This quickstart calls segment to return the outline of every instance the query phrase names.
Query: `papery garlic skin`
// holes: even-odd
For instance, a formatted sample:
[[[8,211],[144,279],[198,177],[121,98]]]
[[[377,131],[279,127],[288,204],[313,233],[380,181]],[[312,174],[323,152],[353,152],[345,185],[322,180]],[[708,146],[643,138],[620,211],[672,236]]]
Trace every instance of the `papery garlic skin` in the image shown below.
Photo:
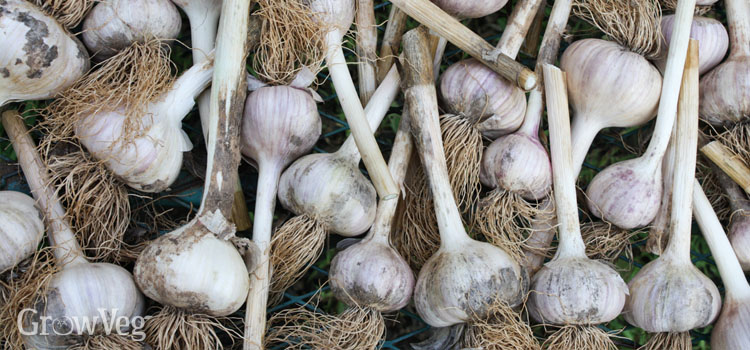
[[[485,242],[467,240],[467,242],[454,247],[441,247],[425,264],[420,271],[415,289],[414,300],[417,311],[425,322],[434,327],[445,327],[468,321],[476,317],[483,319],[487,316],[488,308],[499,300],[506,302],[509,306],[514,307],[522,303],[528,290],[529,280],[526,271],[503,250]]]
[[[721,315],[715,324],[711,334],[711,349],[716,350],[733,350],[746,349],[750,348],[750,299],[746,297],[742,299],[728,298],[726,299],[722,309]]]
[[[45,322],[45,325],[37,324],[39,328],[46,327],[50,334],[31,335],[24,338],[25,343],[36,349],[59,349],[60,343],[76,342],[82,336],[122,333],[131,329],[129,325],[119,324],[118,318],[123,317],[132,321],[133,317],[143,317],[145,310],[145,299],[136,286],[130,273],[123,268],[112,264],[100,263],[78,263],[66,265],[60,272],[53,276],[45,293],[34,306],[35,313],[29,312],[24,314],[24,329],[31,329],[31,322]],[[85,322],[93,322],[93,335]],[[70,337],[62,337],[61,334],[70,334]],[[108,333],[106,327],[113,326]]]
[[[576,118],[595,120],[601,125],[613,127],[637,125],[647,122],[656,115],[661,92],[662,78],[658,70],[642,56],[632,52],[613,42],[599,39],[583,39],[575,42],[566,49],[561,58],[561,69],[567,73],[567,84],[570,104]]]
[[[46,15],[39,9],[27,1],[17,0],[2,0],[0,4],[0,72],[0,106],[10,102],[28,100],[41,100],[51,98],[69,87],[89,70],[89,60],[87,52],[81,43],[52,18]]]
[[[312,148],[320,136],[322,125],[315,102],[310,94],[303,90],[287,86],[273,86],[261,88],[249,94],[246,102],[242,128],[241,147],[243,155],[251,158],[259,163],[272,162],[284,167]],[[259,134],[271,132],[281,135],[287,135],[282,140],[290,140],[290,143],[280,143],[278,139]]]
[[[102,60],[113,56],[120,51],[128,47],[134,42],[146,42],[153,39],[166,40],[175,40],[180,31],[182,22],[180,14],[175,5],[170,0],[106,0],[97,4],[86,17],[83,23],[83,41],[92,54],[98,59]]]
[[[571,257],[567,258],[556,259],[544,265],[533,277],[532,284],[536,288],[529,294],[528,305],[530,316],[539,322],[560,325],[594,325],[608,322],[616,318],[623,309],[628,291],[628,287],[620,276],[609,266],[601,262],[585,258]]]
[[[482,164],[480,176],[482,183],[490,188],[501,188],[521,195],[526,200],[538,200],[544,197],[550,192],[552,184],[552,170],[548,154],[539,141],[523,133],[515,133],[498,138],[486,148],[482,158]]]
[[[217,238],[198,223],[189,224],[156,239],[142,252],[135,265],[134,274],[137,284],[146,296],[160,303],[197,313],[203,313],[213,316],[227,316],[237,311],[244,303],[249,290],[249,277],[243,258],[231,243]]]
[[[750,271],[750,216],[738,211],[731,218],[728,234],[734,252],[742,267],[743,271],[747,272]]]
[[[34,253],[42,240],[44,232],[44,227],[41,214],[35,205],[35,201],[30,197],[22,193],[14,191],[0,191],[0,272],[10,269]]]
[[[718,20],[711,18],[699,16],[694,16],[692,24],[690,38],[695,39],[699,41],[699,74],[703,74],[709,71],[721,62],[726,55],[729,45],[729,36],[726,27]],[[664,15],[661,20],[662,40],[661,50],[655,63],[660,70],[664,71],[666,64],[669,43],[671,39],[675,15]]]
[[[477,1],[455,0],[430,0],[446,12],[458,18],[476,18],[483,17],[498,11],[506,5],[508,1],[506,0],[485,0]]]
[[[415,280],[413,272],[408,264],[398,252],[385,242],[366,239],[338,253],[333,259],[329,273],[332,291],[336,297],[351,306],[369,307],[382,312],[390,312],[399,310],[405,307],[410,300],[414,289]]]
[[[526,110],[526,102],[525,93],[514,83],[503,78],[483,64],[474,59],[467,59],[451,65],[443,74],[440,81],[440,91],[444,107],[449,113],[461,116],[476,124],[478,129],[487,137],[493,139],[517,130],[523,122]]]
[[[76,135],[82,144],[95,158],[105,161],[109,169],[131,187],[144,192],[156,193],[166,190],[176,180],[181,168],[183,153],[192,149],[192,144],[181,128],[181,122],[172,120],[164,121],[156,121],[156,113],[147,113],[141,122],[143,135],[130,141],[125,139],[123,108],[115,111],[93,114],[81,120],[76,128]]]
[[[306,214],[324,225],[327,230],[348,237],[357,236],[367,231],[372,225],[375,219],[377,200],[377,194],[373,185],[361,172],[358,167],[352,165],[352,159],[339,157],[334,154],[314,154],[303,157],[296,161],[282,174],[279,186],[278,198],[284,207],[298,215]]]
[[[586,191],[588,207],[593,215],[609,222],[622,229],[632,229],[645,226],[652,222],[656,216],[660,206],[663,187],[661,169],[650,169],[648,162],[640,158],[636,158],[611,165],[599,173],[593,178]]]
[[[712,281],[690,263],[678,263],[671,259],[657,259],[644,266],[634,278],[629,282],[630,296],[626,302],[625,309],[623,313],[627,322],[652,333],[671,332],[684,332],[709,325],[717,318],[721,307],[721,298],[718,290]]]
[[[731,55],[729,59],[703,76],[700,81],[700,113],[701,119],[717,127],[733,125],[745,119],[750,113],[750,62],[746,56],[733,57]]]

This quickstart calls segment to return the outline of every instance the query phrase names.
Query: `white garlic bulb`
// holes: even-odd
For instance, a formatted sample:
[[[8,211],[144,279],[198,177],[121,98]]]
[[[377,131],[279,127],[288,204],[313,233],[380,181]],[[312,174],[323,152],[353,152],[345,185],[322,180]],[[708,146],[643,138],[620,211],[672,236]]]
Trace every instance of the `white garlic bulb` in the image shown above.
[[[569,257],[551,261],[535,274],[532,280],[534,290],[529,296],[528,302],[530,314],[535,320],[544,323],[559,324],[588,325],[606,323],[616,318],[623,309],[628,291],[628,287],[616,271],[602,262],[579,257]]]
[[[145,42],[152,39],[167,40],[174,40],[180,32],[181,26],[181,17],[175,5],[170,0],[106,0],[97,4],[87,16],[83,23],[83,42],[96,58],[102,60],[113,56],[121,50],[128,47],[134,42]]]
[[[446,12],[458,18],[476,18],[483,17],[498,11],[507,4],[508,0],[430,0]]]
[[[30,197],[22,193],[14,191],[0,191],[0,273],[11,268],[34,253],[42,240],[44,232],[44,226],[42,221],[41,214],[35,205],[35,201]]]
[[[144,192],[160,192],[165,190],[176,180],[182,165],[182,153],[192,149],[192,144],[182,129],[181,121],[189,112],[195,103],[195,99],[211,81],[213,70],[212,60],[208,60],[184,72],[171,89],[157,100],[147,104],[139,122],[140,130],[126,130],[124,109],[104,110],[86,116],[79,121],[75,130],[77,138],[95,158],[106,162],[109,169],[131,187]]]
[[[494,139],[517,130],[523,122],[526,109],[526,100],[524,92],[514,83],[503,78],[483,64],[474,59],[468,59],[453,64],[442,74],[439,88],[444,106],[448,112],[466,118],[475,123],[484,136]]]
[[[741,299],[727,298],[723,306],[723,310],[719,318],[715,324],[711,334],[711,349],[716,350],[728,350],[747,349],[750,345],[750,297],[745,296]]]
[[[202,224],[194,222],[160,237],[154,241],[142,252],[135,265],[134,274],[137,284],[146,296],[161,303],[199,313],[204,313],[214,316],[226,316],[235,312],[244,304],[249,288],[249,276],[243,259],[232,244],[198,228]]]
[[[0,4],[0,73],[0,107],[12,101],[39,100],[51,98],[70,86],[88,71],[89,67],[88,55],[81,43],[52,18],[46,15],[39,9],[27,1],[19,0],[3,0]]]
[[[537,200],[543,198],[550,192],[552,184],[552,173],[550,160],[546,150],[535,137],[520,132],[500,137],[491,143],[486,149],[483,155],[480,177],[481,182],[490,188],[501,188],[519,194],[527,200]]]
[[[726,29],[722,23],[716,19],[699,16],[694,16],[691,28],[691,33],[690,37],[699,41],[699,58],[700,56],[699,74],[703,74],[709,71],[721,62],[726,55],[729,45],[729,37]],[[661,50],[655,62],[658,68],[663,72],[666,65],[668,46],[671,39],[675,15],[664,15],[661,20],[662,38]]]
[[[373,185],[361,172],[358,166],[358,153],[352,158],[348,155],[342,156],[343,153],[336,152],[331,154],[313,154],[300,158],[289,167],[282,175],[280,180],[278,197],[283,206],[296,214],[306,214],[316,219],[330,231],[344,236],[351,237],[359,235],[367,231],[374,221],[376,212],[377,194]]]
[[[485,319],[488,315],[488,308],[499,299],[514,307],[520,305],[523,301],[529,285],[529,279],[525,270],[503,250],[488,243],[473,240],[467,237],[459,244],[452,245],[442,244],[440,250],[430,257],[420,271],[415,289],[414,297],[415,305],[419,314],[425,322],[434,327],[444,327],[464,322],[473,318]]]

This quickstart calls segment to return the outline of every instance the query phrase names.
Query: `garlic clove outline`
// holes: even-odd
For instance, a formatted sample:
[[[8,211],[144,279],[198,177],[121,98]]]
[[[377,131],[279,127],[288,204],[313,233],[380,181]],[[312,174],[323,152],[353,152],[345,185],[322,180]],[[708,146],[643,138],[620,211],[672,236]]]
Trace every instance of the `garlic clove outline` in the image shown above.
[[[44,233],[44,225],[42,221],[42,215],[36,207],[35,201],[27,195],[17,191],[0,191],[0,273],[13,267],[34,253],[42,240]]]
[[[52,18],[46,15],[38,8],[27,1],[19,0],[4,0],[0,5],[0,47],[4,48],[0,52],[0,107],[9,102],[28,100],[44,100],[52,97],[69,87],[89,70],[90,64],[88,54],[80,41],[70,34]]]

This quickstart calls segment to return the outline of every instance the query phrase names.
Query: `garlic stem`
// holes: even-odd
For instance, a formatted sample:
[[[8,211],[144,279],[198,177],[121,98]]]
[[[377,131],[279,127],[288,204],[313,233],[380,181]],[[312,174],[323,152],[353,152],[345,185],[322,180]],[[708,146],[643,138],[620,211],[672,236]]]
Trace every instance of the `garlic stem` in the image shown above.
[[[230,217],[237,177],[237,168],[239,164],[239,142],[240,118],[242,114],[246,91],[244,87],[246,71],[245,66],[246,46],[250,6],[253,1],[241,0],[225,0],[222,5],[222,14],[219,26],[219,33],[217,42],[215,66],[211,94],[206,178],[203,199],[197,218],[218,219],[220,224],[226,224]],[[212,214],[213,218],[205,217]]]
[[[253,241],[258,249],[259,257],[255,258],[255,266],[247,265],[251,275],[250,286],[251,291],[248,295],[245,325],[245,335],[244,350],[263,349],[262,341],[266,326],[266,312],[270,281],[270,246],[273,223],[273,216],[276,203],[276,196],[282,169],[282,164],[263,162],[259,164],[259,176],[257,188],[255,212],[253,227]]]
[[[470,239],[463,226],[461,216],[452,193],[442,141],[436,90],[433,78],[433,57],[429,47],[429,35],[424,27],[405,33],[403,42],[405,58],[403,65],[406,69],[404,78],[407,87],[404,92],[406,100],[410,113],[411,126],[414,133],[425,173],[433,195],[436,214],[441,241],[441,249],[461,249],[462,244]]]
[[[168,119],[179,123],[186,117],[195,104],[196,99],[211,83],[214,71],[214,61],[212,53],[206,60],[194,65],[180,76],[175,82],[165,97],[159,102],[158,108],[163,110]]]
[[[745,0],[725,0],[725,7],[729,26],[730,44],[730,51],[729,58],[735,57],[750,56],[750,48],[747,44],[750,40],[750,4]]]
[[[543,98],[543,94],[539,88],[534,88],[529,94],[525,116],[524,120],[517,133],[522,133],[538,141],[539,128],[541,121],[544,107]]]
[[[728,148],[718,141],[712,141],[701,148],[701,152],[733,180],[745,190],[745,192],[750,194],[750,168],[747,167],[744,162],[732,153]]]
[[[389,161],[389,168],[398,186],[403,187],[405,177],[412,156],[413,146],[408,108],[404,107],[399,127],[394,142],[393,147]],[[388,244],[390,235],[393,226],[396,212],[398,205],[398,201],[381,201],[377,210],[376,218],[372,227],[366,239],[376,240]]]
[[[575,175],[569,170],[573,168],[572,160],[568,100],[564,73],[557,68],[549,64],[543,64],[543,73],[547,104],[548,119],[550,135],[550,145],[557,216],[559,245],[555,259],[580,257],[586,258],[584,241],[581,236],[576,200]]]
[[[408,16],[396,6],[392,5],[380,49],[379,59],[377,65],[378,79],[378,83],[382,82],[392,65],[398,54],[402,36],[405,29]]]
[[[524,41],[526,34],[531,26],[543,0],[522,0],[516,4],[509,18],[503,33],[496,47],[504,54],[513,59],[515,59]]]
[[[727,196],[732,212],[742,211],[750,211],[750,201],[745,193],[726,173],[715,167],[711,169],[716,173],[717,179],[727,195]]]
[[[674,145],[674,177],[672,191],[672,205],[670,221],[671,234],[669,242],[663,256],[677,259],[690,265],[690,247],[692,220],[692,190],[695,174],[695,168],[697,155],[699,82],[698,41],[690,39],[688,56],[684,66],[684,74],[680,90]]]
[[[366,105],[377,87],[375,63],[377,59],[377,26],[375,22],[374,5],[373,0],[357,0],[356,16],[357,36],[357,52],[360,61],[358,65],[358,75],[359,91],[362,104]]]
[[[495,49],[481,37],[463,25],[457,20],[428,0],[394,0],[393,3],[416,20],[428,27],[449,41],[505,78],[516,83],[523,89],[527,91],[533,88],[537,83],[536,75],[531,70]]]
[[[602,128],[598,122],[598,118],[589,118],[582,115],[576,115],[572,121],[572,141],[573,163],[573,175],[579,175],[588,152],[597,134]]]
[[[727,299],[731,299],[738,300],[750,297],[750,286],[745,277],[744,273],[727,236],[718,218],[698,181],[695,179],[693,189],[693,212],[714,258],[725,286]]]
[[[42,161],[20,115],[17,111],[5,111],[2,115],[2,123],[10,139],[32,193],[44,215],[49,230],[48,235],[50,245],[54,247],[54,254],[60,266],[87,263],[85,256],[73,232],[65,211],[53,187],[46,167]]]
[[[676,8],[673,32],[669,47],[667,62],[663,78],[663,82],[658,112],[658,116],[652,138],[646,151],[645,155],[652,165],[659,166],[668,145],[670,136],[675,123],[678,97],[680,93],[680,81],[683,75],[684,65],[687,55],[687,50],[695,7],[696,0],[679,0]]]
[[[326,34],[327,51],[326,55],[329,72],[355,141],[378,194],[383,199],[392,199],[397,197],[399,190],[392,178],[372,131],[367,122],[362,104],[358,96],[343,53],[341,40],[343,36],[339,29],[333,29]]]
[[[364,113],[369,130],[376,130],[384,118],[393,101],[398,93],[401,80],[398,71],[393,65],[380,85],[371,97],[370,101],[364,109]],[[353,132],[336,153],[343,157],[350,158],[353,162],[358,163],[361,158],[361,154],[356,142],[356,138]]]
[[[440,74],[440,69],[442,61],[443,56],[448,44],[448,40],[438,34],[434,34],[434,36],[438,36],[438,40],[436,48],[436,54],[433,60],[433,76],[435,81],[438,81]]]

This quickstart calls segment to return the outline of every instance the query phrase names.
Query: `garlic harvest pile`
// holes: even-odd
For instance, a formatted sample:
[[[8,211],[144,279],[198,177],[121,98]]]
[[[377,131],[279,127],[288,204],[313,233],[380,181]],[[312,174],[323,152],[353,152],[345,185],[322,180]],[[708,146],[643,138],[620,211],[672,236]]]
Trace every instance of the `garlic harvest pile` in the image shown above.
[[[693,265],[690,258],[692,193],[694,182],[698,129],[698,43],[691,39],[685,66],[683,80],[680,92],[676,134],[674,142],[675,152],[674,175],[672,196],[671,231],[669,243],[664,252],[660,257],[644,266],[629,283],[630,296],[626,304],[624,315],[627,322],[654,334],[646,345],[646,349],[668,349],[690,345],[689,330],[706,326],[714,321],[719,312],[721,301],[717,287]]]
[[[628,289],[621,277],[610,267],[602,262],[589,259],[586,255],[584,242],[581,236],[577,210],[573,166],[567,98],[564,74],[554,66],[545,63],[543,67],[550,134],[550,143],[558,227],[559,244],[555,257],[541,268],[532,278],[531,289],[527,305],[531,316],[541,323],[563,326],[563,336],[551,337],[559,343],[552,342],[548,346],[560,345],[568,342],[579,344],[578,349],[607,349],[614,347],[606,334],[594,326],[611,321],[620,314],[628,294]]]
[[[360,172],[359,165],[361,156],[356,146],[354,138],[350,136],[337,152],[326,154],[311,154],[297,160],[283,172],[279,183],[278,196],[280,203],[288,210],[298,215],[285,223],[277,230],[272,243],[272,262],[274,274],[270,292],[277,297],[285,290],[292,285],[319,256],[326,238],[326,231],[348,237],[354,237],[367,231],[375,220],[377,197],[376,190],[367,178]],[[371,98],[365,110],[369,127],[374,129],[380,124],[398,91],[400,79],[397,69],[393,67]],[[323,184],[319,179],[327,179]]]
[[[695,0],[683,0],[678,3],[671,42],[660,97],[657,122],[648,148],[641,157],[624,161],[611,165],[596,175],[587,188],[588,206],[592,214],[623,229],[631,229],[646,226],[656,217],[660,205],[663,188],[662,179],[662,162],[668,146],[674,123],[680,84],[686,55],[695,4]]]
[[[129,186],[140,191],[156,193],[166,190],[176,179],[182,164],[182,153],[192,150],[192,144],[182,129],[182,120],[194,106],[195,100],[210,83],[213,72],[213,59],[208,59],[186,71],[168,91],[144,107],[144,113],[140,115],[141,120],[135,124],[141,126],[141,130],[127,130],[126,117],[123,106],[112,110],[104,110],[81,117],[76,124],[75,132],[78,139],[94,157],[106,163],[108,168],[119,178]]]
[[[254,257],[248,266],[249,272],[255,277],[251,280],[250,291],[247,303],[245,330],[245,349],[263,349],[262,337],[266,330],[266,310],[270,281],[271,237],[274,211],[279,181],[282,172],[291,162],[311,150],[321,133],[321,122],[314,99],[309,92],[290,86],[273,86],[261,88],[251,93],[246,100],[241,133],[242,153],[256,161],[260,173],[258,181],[254,215],[253,240],[259,251],[260,256]]]
[[[134,276],[144,294],[166,306],[150,321],[151,329],[150,340],[158,342],[156,348],[217,348],[219,343],[210,316],[227,316],[238,310],[244,303],[248,295],[250,281],[244,259],[230,241],[235,233],[235,227],[230,221],[234,190],[232,185],[237,183],[236,172],[239,162],[239,147],[240,119],[233,117],[241,114],[245,97],[245,63],[249,7],[246,1],[224,0],[217,44],[214,75],[212,83],[206,178],[201,206],[195,218],[185,225],[156,239],[142,252],[135,265]]]
[[[34,200],[23,193],[12,191],[0,191],[0,273],[12,268],[35,252],[43,237],[44,229],[40,212],[35,206]]]
[[[350,307],[337,316],[324,316],[303,307],[279,312],[273,316],[267,347],[292,343],[292,348],[303,347],[326,348],[375,349],[385,336],[385,321],[380,312],[391,312],[399,310],[406,306],[410,300],[414,286],[414,275],[407,263],[391,245],[389,238],[395,218],[398,201],[380,201],[377,211],[375,222],[365,238],[339,252],[332,260],[329,277],[331,290],[336,298]],[[389,162],[389,168],[397,184],[402,185],[413,147],[409,127],[408,112],[404,109]]]
[[[118,321],[117,327],[118,332],[127,332],[133,318],[142,316],[145,309],[145,300],[135,284],[131,273],[116,265],[104,263],[91,263],[87,261],[72,231],[64,210],[54,192],[46,185],[49,181],[49,176],[21,118],[17,111],[5,111],[2,116],[2,123],[10,138],[30,187],[45,217],[50,243],[53,248],[59,271],[49,277],[49,281],[42,292],[33,303],[34,313],[26,313],[22,321],[25,330],[33,322],[45,322],[48,329],[67,329],[71,331],[68,335],[59,335],[52,333],[22,336],[26,347],[38,349],[58,349],[62,345],[68,346],[82,343],[86,336],[92,336],[105,331],[107,322],[115,322],[120,316],[129,321],[124,324]],[[111,333],[106,336],[112,340],[114,348],[133,344],[133,340]],[[95,321],[91,329],[86,329],[82,324],[73,322],[84,318]],[[108,312],[111,319],[102,319],[101,310]]]
[[[726,0],[725,4],[729,30],[730,51],[727,60],[706,74],[701,79],[700,92],[701,96],[700,113],[701,119],[709,123],[721,132],[718,138],[735,156],[743,161],[746,165],[750,164],[750,143],[748,139],[748,127],[749,123],[747,117],[750,113],[750,82],[747,78],[750,74],[750,17],[750,4],[741,0]]]
[[[0,47],[4,48],[0,52],[0,107],[10,102],[29,100],[41,100],[51,98],[69,87],[89,69],[88,55],[79,40],[71,35],[53,19],[41,12],[39,8],[24,0],[5,0],[0,5]]]
[[[720,272],[726,291],[722,310],[711,334],[711,349],[718,350],[743,349],[750,346],[750,288],[739,262],[717,216],[699,183],[695,181],[693,192],[693,212],[704,236],[710,248]]]
[[[528,286],[528,279],[524,270],[503,250],[488,243],[473,240],[466,233],[450,187],[443,149],[441,142],[436,90],[434,86],[431,63],[432,59],[428,45],[429,37],[425,28],[409,31],[404,36],[404,49],[407,75],[404,80],[406,84],[405,94],[412,127],[422,163],[435,199],[435,208],[441,239],[440,249],[427,261],[420,271],[415,289],[414,299],[417,311],[424,321],[434,327],[443,327],[470,321],[475,318],[484,319],[490,316],[490,309],[494,303],[503,303],[513,307],[522,303]]]

